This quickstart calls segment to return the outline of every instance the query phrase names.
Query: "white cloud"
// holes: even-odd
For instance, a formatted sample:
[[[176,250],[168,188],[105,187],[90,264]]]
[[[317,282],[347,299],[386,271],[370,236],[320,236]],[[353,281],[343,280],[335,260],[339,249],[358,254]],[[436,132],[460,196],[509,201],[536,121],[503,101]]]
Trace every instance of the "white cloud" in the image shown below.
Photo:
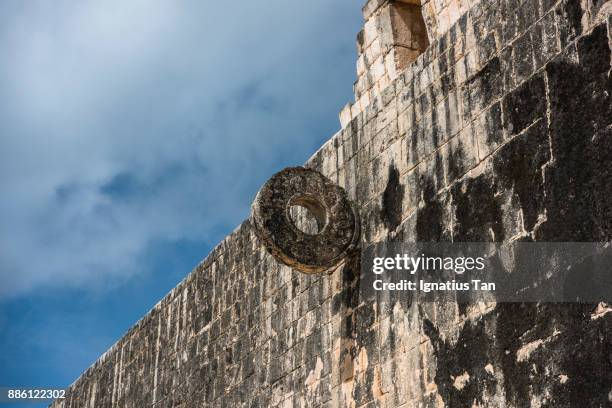
[[[119,0],[115,1],[3,2],[0,6],[0,51],[4,61],[0,69],[0,181],[3,193],[0,202],[0,297],[48,286],[94,286],[113,279],[125,279],[139,271],[138,259],[150,242],[162,240],[206,240],[219,225],[229,229],[245,216],[253,190],[283,164],[299,164],[328,134],[317,134],[335,115],[350,92],[353,76],[353,39],[360,23],[359,6],[348,0],[336,1],[319,0],[301,4],[276,0],[261,2],[238,1],[233,3],[190,1]]]

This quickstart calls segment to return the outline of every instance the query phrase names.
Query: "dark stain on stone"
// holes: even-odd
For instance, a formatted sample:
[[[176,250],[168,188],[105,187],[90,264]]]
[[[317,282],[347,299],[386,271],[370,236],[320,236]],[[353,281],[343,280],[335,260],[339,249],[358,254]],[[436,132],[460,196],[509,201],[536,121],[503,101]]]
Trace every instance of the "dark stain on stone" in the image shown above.
[[[578,41],[577,52],[584,64],[577,65],[566,59],[559,58],[546,66],[550,92],[549,96],[551,121],[550,133],[554,163],[545,169],[546,188],[545,201],[547,220],[536,233],[537,240],[560,241],[609,241],[612,237],[612,133],[609,121],[612,116],[612,80],[602,66],[609,67],[610,51],[605,25],[600,25],[589,35]]]
[[[422,198],[424,202],[424,206],[419,205],[417,212],[416,228],[417,242],[440,241],[443,233],[443,223],[442,225],[443,211],[442,204],[435,198],[435,188],[432,180],[424,176],[420,179]]]
[[[590,312],[596,306],[587,304],[521,304],[504,303],[498,305],[491,317],[497,320],[495,334],[497,361],[500,361],[504,379],[504,389],[507,402],[514,406],[531,406],[531,395],[550,395],[543,407],[609,406],[608,394],[612,381],[612,361],[610,353],[612,349],[612,318],[593,322],[590,317]],[[517,361],[517,352],[528,343],[543,339],[547,340],[534,350],[525,361]],[[562,383],[559,379],[562,374],[568,377],[567,383]]]
[[[433,161],[434,166],[433,171],[434,169],[435,185],[434,183],[435,188],[434,195],[435,191],[439,191],[441,187],[445,184],[444,166],[441,152],[437,151],[434,156],[434,163]],[[425,189],[421,187],[423,191]],[[421,185],[423,184],[421,181]]]
[[[558,17],[558,33],[560,40],[562,50],[578,35],[582,32],[582,20],[583,12],[581,4],[581,0],[562,0],[559,4],[556,10]]]
[[[372,401],[374,397],[371,384],[375,383],[374,382],[374,368],[369,368],[371,369],[366,370],[364,374],[355,379],[355,387],[353,391],[353,397],[358,407],[359,406],[367,406],[368,401]]]
[[[424,115],[431,110],[431,102],[430,97],[428,92],[423,92],[421,96],[418,98],[418,102],[420,105],[422,114]]]
[[[432,149],[436,147],[440,144],[440,136],[443,136],[446,129],[442,130],[437,117],[437,108],[434,106],[431,111],[432,125],[430,130],[431,134]],[[445,100],[445,105],[447,102]]]
[[[459,143],[455,145],[449,144],[448,159],[448,165],[447,176],[449,181],[453,181],[457,179],[467,172],[466,157],[462,145]]]
[[[538,75],[525,82],[516,89],[504,97],[503,102],[503,108],[506,119],[504,125],[510,134],[517,134],[540,118],[544,117],[546,103],[544,79],[542,75]]]
[[[558,383],[553,383],[553,400],[549,407],[564,406],[583,406],[587,400],[590,406],[599,407],[610,406],[609,394],[612,381],[612,319],[604,318],[598,321],[592,321],[589,312],[594,309],[594,305],[577,305],[565,306],[565,310],[558,305],[551,305],[564,319],[563,324],[567,328],[551,347],[558,351],[562,358],[559,365],[562,372],[571,380],[564,386]]]
[[[455,407],[471,407],[475,401],[482,406],[491,401],[483,401],[484,394],[495,395],[498,385],[496,377],[485,369],[487,364],[494,363],[494,370],[502,369],[504,397],[508,406],[529,407],[533,395],[549,395],[543,406],[551,408],[577,406],[607,406],[609,386],[612,381],[612,361],[610,353],[612,349],[612,319],[603,319],[593,322],[589,316],[595,305],[575,304],[539,304],[500,303],[495,310],[476,321],[466,321],[455,344],[442,339],[438,328],[429,320],[423,319],[423,332],[431,341],[436,359],[436,371],[435,382],[446,406]],[[517,360],[517,352],[530,342],[547,340],[533,350],[526,360]],[[460,390],[454,386],[454,379],[466,372],[470,378]],[[570,381],[564,384],[559,381],[560,375],[566,375]]]
[[[451,189],[451,194],[454,206],[455,220],[453,231],[453,240],[459,242],[488,242],[493,238],[496,243],[504,240],[505,236],[502,220],[502,212],[501,207],[495,196],[495,186],[490,176],[484,174],[476,178],[463,180],[453,185]],[[493,231],[494,237],[491,237],[490,231]]]
[[[299,277],[298,279],[297,275],[294,275],[291,280],[291,288],[292,298],[295,298],[299,293],[299,289],[300,288],[299,281]]]
[[[569,269],[563,284],[563,291],[568,299],[575,299],[580,300],[591,299],[611,299],[610,291],[612,288],[612,274],[609,273],[609,267],[600,267],[603,265],[612,265],[612,251],[608,251],[598,257],[588,257],[577,260]]]
[[[467,83],[470,90],[469,95],[472,108],[476,109],[488,106],[492,101],[500,96],[503,90],[503,86],[501,68],[501,64],[498,57],[493,57],[483,68],[468,79]]]
[[[331,300],[331,311],[334,316],[339,313],[343,313],[347,310],[356,308],[359,303],[360,288],[360,280],[361,258],[360,253],[356,253],[346,259],[345,264],[341,267],[342,279],[342,290],[334,295]]]
[[[505,303],[499,305],[496,309],[497,324],[496,329],[497,348],[498,352],[497,358],[501,365],[504,379],[504,389],[507,402],[513,402],[518,406],[530,406],[530,387],[532,383],[529,364],[517,362],[517,351],[525,344],[521,339],[529,329],[534,329],[537,333],[531,333],[532,338],[543,338],[545,329],[542,325],[536,326],[537,310],[535,304],[519,304]]]
[[[441,82],[441,89],[443,94],[447,94],[452,91],[453,91],[456,85],[455,80],[455,70],[454,66],[447,69],[447,73],[441,76],[440,80]],[[444,57],[439,58],[444,60]]]
[[[503,139],[503,130],[501,111],[501,107],[499,102],[497,102],[487,111],[486,116],[486,121],[485,125],[486,133],[486,141],[488,145],[492,145],[496,146],[502,143]]]
[[[610,80],[606,81],[607,75],[610,68],[610,49],[607,43],[607,35],[605,25],[600,25],[588,36],[581,38],[577,43],[577,47],[580,65],[579,66],[584,72],[593,77],[590,79],[595,79],[598,84],[603,86],[603,89],[609,89]]]
[[[490,395],[495,394],[497,381],[495,377],[486,371],[485,366],[494,359],[490,347],[491,343],[486,332],[484,319],[477,322],[466,322],[455,344],[451,344],[442,338],[437,327],[429,319],[423,319],[423,332],[431,341],[436,359],[436,369],[435,382],[438,387],[438,391],[446,406],[453,407],[472,407],[476,401],[480,406],[486,405],[482,399],[485,391]],[[469,374],[469,380],[461,387],[454,387],[455,378],[465,374]]]
[[[374,326],[377,317],[371,304],[366,304],[359,307],[354,311],[356,332],[355,337],[357,348],[364,348],[367,352],[369,365],[374,366],[378,363],[380,359],[379,357],[378,326]]]
[[[550,159],[548,139],[545,121],[541,120],[522,134],[501,148],[493,160],[493,171],[502,189],[513,191],[519,201],[523,214],[524,229],[531,232],[538,218],[538,214],[542,212],[543,203],[544,183],[541,167]]]
[[[357,40],[357,44],[360,49],[363,48],[365,40],[365,33],[363,29],[358,32],[356,42]]]
[[[389,173],[387,185],[383,194],[382,201],[382,210],[381,215],[385,225],[389,231],[393,231],[398,227],[401,222],[402,210],[402,201],[404,194],[404,187],[400,182],[400,177],[398,169],[393,164],[389,168]]]
[[[459,293],[458,295],[457,304],[458,313],[463,316],[467,316],[467,308],[470,304],[469,300],[465,299],[468,297],[461,297]]]
[[[517,79],[523,79],[529,76],[533,71],[534,62],[533,53],[533,45],[532,45],[530,33],[525,33],[514,42],[514,73]]]

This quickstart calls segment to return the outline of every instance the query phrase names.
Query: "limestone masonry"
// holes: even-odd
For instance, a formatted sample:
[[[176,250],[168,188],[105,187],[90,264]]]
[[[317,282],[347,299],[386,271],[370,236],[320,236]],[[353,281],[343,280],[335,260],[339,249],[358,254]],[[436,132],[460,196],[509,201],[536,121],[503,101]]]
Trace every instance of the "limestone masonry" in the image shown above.
[[[356,207],[361,224],[359,242],[400,241],[612,241],[612,81],[611,76],[612,0],[371,0],[362,8],[366,24],[357,39],[358,55],[355,100],[340,112],[342,128],[306,163],[342,187]],[[490,407],[612,407],[612,308],[605,304],[469,304],[394,302],[383,307],[359,297],[359,258],[352,257],[331,271],[311,275],[292,270],[267,253],[247,220],[212,251],[207,258],[70,387],[65,400],[54,402],[53,407]]]

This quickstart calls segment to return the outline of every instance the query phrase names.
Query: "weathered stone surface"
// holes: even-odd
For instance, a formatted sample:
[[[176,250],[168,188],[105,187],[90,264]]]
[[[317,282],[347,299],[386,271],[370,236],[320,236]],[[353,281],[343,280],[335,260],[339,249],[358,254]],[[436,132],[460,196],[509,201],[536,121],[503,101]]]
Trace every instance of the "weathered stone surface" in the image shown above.
[[[343,262],[333,274],[307,275],[277,262],[261,245],[249,220],[218,245],[197,268],[72,385],[65,400],[56,402],[53,407],[481,407],[603,407],[612,404],[612,316],[609,305],[521,304],[420,304],[402,299],[381,306],[372,299],[360,297],[359,258]],[[361,220],[361,243],[389,240],[408,241],[610,241],[612,237],[612,81],[610,75],[612,32],[609,0],[495,0],[479,1],[431,0],[421,6],[446,11],[448,30],[436,34],[427,50],[359,110],[343,115],[346,125],[306,163],[343,188],[355,204]],[[367,25],[361,38],[364,47],[374,44],[376,28]],[[468,9],[450,26],[451,3]],[[386,2],[369,2],[364,11],[374,16]]]

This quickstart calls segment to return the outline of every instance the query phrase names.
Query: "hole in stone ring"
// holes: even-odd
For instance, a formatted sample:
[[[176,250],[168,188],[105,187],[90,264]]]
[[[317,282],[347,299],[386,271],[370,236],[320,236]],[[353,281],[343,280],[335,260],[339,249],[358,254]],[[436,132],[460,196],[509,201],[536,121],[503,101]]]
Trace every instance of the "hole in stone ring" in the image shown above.
[[[288,204],[288,213],[290,219],[296,228],[302,232],[309,235],[316,235],[322,232],[327,223],[327,212],[324,206],[316,199],[310,196],[296,196],[291,199]]]

